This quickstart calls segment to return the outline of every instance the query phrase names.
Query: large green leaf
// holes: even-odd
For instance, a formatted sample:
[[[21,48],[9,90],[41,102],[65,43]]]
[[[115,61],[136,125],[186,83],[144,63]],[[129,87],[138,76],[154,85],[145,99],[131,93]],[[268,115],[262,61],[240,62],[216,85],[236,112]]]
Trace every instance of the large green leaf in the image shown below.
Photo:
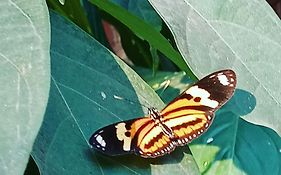
[[[108,124],[115,122],[145,115],[147,109],[143,109],[140,104],[155,106],[160,109],[164,106],[159,98],[151,88],[135,73],[127,66],[109,51],[74,25],[56,14],[51,13],[52,35],[51,51],[52,65],[52,79],[50,96],[44,121],[36,141],[32,155],[37,163],[42,174],[85,174],[170,174],[174,173],[181,174],[198,174],[198,169],[189,151],[185,148],[179,149],[172,154],[158,159],[145,159],[132,155],[116,157],[108,157],[91,150],[88,144],[88,140],[93,132],[99,128]]]
[[[237,89],[232,99],[221,109],[217,112],[213,123],[207,132],[190,144],[190,148],[193,154],[201,172],[204,174],[224,174],[266,174],[277,175],[281,174],[281,140],[277,133],[268,128],[250,123],[239,117],[248,113],[252,110],[255,105],[255,98],[249,93],[243,90]],[[162,99],[170,99],[176,97],[178,94],[186,89],[185,85],[191,81],[186,76],[182,76],[182,73],[177,73],[157,72],[161,74],[152,80],[145,76],[153,88],[158,92]],[[150,75],[151,73],[145,73],[145,71],[138,71],[143,75]],[[166,86],[167,81],[169,86]]]
[[[256,105],[254,110],[242,118],[251,122],[272,128],[281,136],[281,95],[280,91],[281,85],[280,77],[281,57],[280,51],[281,45],[281,28],[280,21],[268,4],[262,0],[249,1],[239,0],[234,1],[230,0],[216,0],[212,1],[202,0],[181,0],[177,1],[161,0],[149,0],[164,19],[174,35],[179,49],[186,61],[191,67],[196,75],[200,77],[216,70],[224,68],[230,68],[234,69],[238,77],[238,87],[251,93],[256,97]],[[175,11],[180,11],[180,13],[175,13]]]
[[[90,2],[111,15],[130,29],[135,35],[144,40],[148,42],[151,47],[158,50],[177,65],[181,69],[186,71],[193,79],[197,79],[196,78],[185,63],[181,56],[172,46],[166,38],[165,38],[156,30],[150,25],[145,22],[139,18],[133,15],[124,9],[115,4],[108,1],[109,0],[102,1],[94,0],[90,0]]]
[[[44,1],[31,0],[11,1],[5,0],[0,2],[0,36],[1,40],[0,51],[0,58],[1,62],[0,67],[1,72],[0,75],[1,84],[0,97],[0,115],[1,119],[0,126],[0,170],[1,174],[23,174],[31,152],[32,146],[42,121],[47,101],[50,83],[49,43],[49,21],[48,12]]]

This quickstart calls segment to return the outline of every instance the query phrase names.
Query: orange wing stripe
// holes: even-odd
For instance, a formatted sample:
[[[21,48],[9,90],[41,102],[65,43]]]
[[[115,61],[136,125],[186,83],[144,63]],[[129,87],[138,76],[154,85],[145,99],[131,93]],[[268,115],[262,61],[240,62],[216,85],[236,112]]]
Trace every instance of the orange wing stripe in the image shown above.
[[[183,106],[185,107],[181,107],[170,110],[165,112],[163,110],[161,113],[162,116],[165,117],[172,114],[173,116],[174,114],[175,113],[184,111],[183,113],[187,115],[190,114],[194,114],[195,111],[199,111],[203,113],[207,112],[205,111],[209,111],[213,110],[213,108],[206,106]]]
[[[201,119],[199,118],[194,121],[187,122],[177,126],[171,128],[173,129],[175,133],[179,133],[177,134],[176,135],[181,138],[182,137],[186,137],[199,128],[201,128],[203,124],[204,123],[206,123]],[[177,132],[178,131],[180,132]]]

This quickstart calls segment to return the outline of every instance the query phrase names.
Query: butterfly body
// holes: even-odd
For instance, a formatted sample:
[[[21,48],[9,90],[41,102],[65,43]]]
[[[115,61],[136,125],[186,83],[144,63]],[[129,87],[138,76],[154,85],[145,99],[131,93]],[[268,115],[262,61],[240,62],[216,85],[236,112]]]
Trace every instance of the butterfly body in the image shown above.
[[[131,153],[134,153],[146,158],[152,158],[161,156],[171,152],[178,146],[182,146],[185,145],[201,135],[209,128],[213,120],[215,111],[227,102],[233,94],[236,86],[236,74],[231,70],[222,70],[209,75],[199,81],[169,103],[163,110],[159,111],[155,108],[149,108],[149,115],[146,117],[119,122],[100,129],[93,134],[89,141],[89,142],[93,147],[107,155],[119,155]]]

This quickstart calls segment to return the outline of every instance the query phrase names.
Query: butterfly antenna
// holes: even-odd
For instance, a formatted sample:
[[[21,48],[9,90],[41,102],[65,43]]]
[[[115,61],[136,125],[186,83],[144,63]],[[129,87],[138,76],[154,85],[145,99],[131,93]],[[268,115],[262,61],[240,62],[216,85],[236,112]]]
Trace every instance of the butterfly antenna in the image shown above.
[[[124,100],[130,102],[132,104],[136,104],[141,105],[141,106],[146,108],[148,109],[151,108],[147,106],[143,104],[142,104],[139,102],[134,101],[127,99],[126,98],[115,95],[113,95],[114,98],[120,100]]]
[[[161,84],[163,88],[162,90],[159,94],[159,96],[161,96],[163,92],[167,89],[171,82],[170,80],[165,80],[165,81],[161,83]],[[164,84],[164,88],[163,86]]]

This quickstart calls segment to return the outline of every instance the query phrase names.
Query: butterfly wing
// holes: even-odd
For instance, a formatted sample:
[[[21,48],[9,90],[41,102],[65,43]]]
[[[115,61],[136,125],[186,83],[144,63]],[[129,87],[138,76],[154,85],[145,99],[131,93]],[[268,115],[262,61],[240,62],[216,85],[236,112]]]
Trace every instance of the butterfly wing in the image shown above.
[[[175,145],[173,144],[171,139],[166,135],[164,133],[162,129],[159,125],[155,124],[157,125],[150,125],[153,126],[148,129],[144,130],[139,130],[139,132],[136,138],[137,141],[135,149],[135,153],[143,157],[148,158],[152,158],[161,156],[170,152],[174,150],[175,149]]]
[[[178,145],[184,145],[188,143],[199,136],[208,129],[214,117],[214,112],[218,109],[228,101],[232,96],[234,92],[236,85],[236,77],[235,73],[231,70],[223,70],[211,74],[202,79],[185,91],[179,96],[169,103],[160,113],[163,117],[164,122],[166,126],[172,129],[177,139],[176,140]]]
[[[149,117],[145,117],[143,118],[138,118],[130,120],[124,121],[109,125],[98,130],[93,134],[89,140],[90,145],[94,148],[103,153],[110,156],[126,154],[133,152],[135,152],[135,151],[137,140],[135,139],[140,138],[140,131],[144,132],[150,130],[153,126],[154,125],[153,120],[152,121]],[[138,135],[138,137],[134,136]]]
[[[156,157],[161,156],[174,150],[176,146],[188,143],[199,136],[209,128],[214,116],[214,112],[218,109],[230,99],[234,92],[236,84],[236,77],[234,72],[230,70],[222,70],[209,75],[202,79],[185,91],[179,96],[169,103],[159,114],[159,120],[147,117],[124,121],[110,125],[100,129],[93,134],[89,141],[92,146],[107,155],[119,155],[134,152],[134,153],[143,157]],[[163,131],[163,127],[170,131],[174,134],[174,138],[167,136]]]

